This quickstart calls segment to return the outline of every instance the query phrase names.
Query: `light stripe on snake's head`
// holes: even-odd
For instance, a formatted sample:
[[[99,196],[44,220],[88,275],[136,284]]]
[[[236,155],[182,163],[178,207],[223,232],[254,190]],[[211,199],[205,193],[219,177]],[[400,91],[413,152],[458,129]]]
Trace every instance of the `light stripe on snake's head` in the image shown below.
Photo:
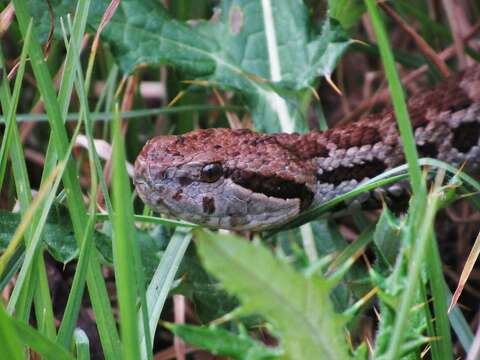
[[[241,230],[260,230],[288,221],[310,205],[314,197],[315,185],[315,169],[306,165],[278,143],[275,137],[255,133],[248,130],[208,129],[195,131],[181,136],[162,136],[149,140],[135,162],[135,183],[139,196],[152,208],[161,213],[168,213],[183,219],[211,227]]]

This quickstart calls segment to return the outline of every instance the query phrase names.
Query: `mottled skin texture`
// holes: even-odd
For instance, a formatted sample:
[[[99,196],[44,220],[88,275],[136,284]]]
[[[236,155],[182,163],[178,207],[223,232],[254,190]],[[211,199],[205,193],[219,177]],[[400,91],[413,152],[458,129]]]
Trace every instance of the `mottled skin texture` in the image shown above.
[[[261,134],[246,130],[216,129],[199,130],[180,136],[161,136],[148,141],[135,162],[135,184],[140,197],[155,210],[212,227],[242,230],[260,230],[288,221],[310,206],[316,206],[350,190],[382,172],[405,162],[393,111],[389,109],[381,114],[367,117],[355,123],[323,132],[313,132],[306,134]],[[416,95],[407,102],[420,156],[437,158],[457,166],[466,162],[466,171],[477,172],[480,166],[480,66],[475,66],[456,76],[450,78],[435,88]]]

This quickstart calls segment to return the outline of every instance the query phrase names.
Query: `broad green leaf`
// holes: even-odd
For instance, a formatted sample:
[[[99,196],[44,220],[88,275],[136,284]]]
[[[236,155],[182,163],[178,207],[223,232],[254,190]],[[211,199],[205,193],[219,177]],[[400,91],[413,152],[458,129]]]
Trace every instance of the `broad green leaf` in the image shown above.
[[[38,30],[38,34],[39,40],[43,42],[47,41],[49,35],[51,24],[51,14],[49,11],[47,2],[35,0],[27,0],[30,13],[34,16],[33,20]],[[60,17],[64,17],[68,14],[74,14],[77,1],[69,0],[55,0],[51,2],[55,13],[54,32],[55,37],[61,39],[62,37],[62,32],[61,28]]]
[[[67,213],[61,208],[57,208],[49,214],[44,230],[43,238],[51,255],[58,261],[64,263],[70,262],[78,256],[78,249],[74,235],[72,225]],[[0,211],[0,250],[4,249],[8,244],[10,240],[21,220],[21,214]],[[100,250],[103,250],[103,253],[107,252],[105,245],[111,241],[103,234],[95,231],[94,239]]]
[[[308,277],[296,271],[289,265],[274,257],[268,249],[259,243],[250,243],[245,239],[230,235],[213,234],[205,231],[198,231],[198,250],[206,268],[220,280],[228,291],[238,296],[245,312],[260,314],[270,322],[281,339],[281,344],[287,358],[298,359],[316,359],[321,353],[324,359],[344,359],[349,358],[346,339],[343,330],[345,319],[335,312],[330,298],[331,286],[324,279],[314,276]]]
[[[282,353],[281,349],[267,347],[254,340],[246,334],[235,334],[218,327],[203,327],[181,324],[169,324],[165,326],[177,336],[181,338],[191,345],[207,350],[216,355],[226,356],[238,360],[258,360],[277,359]]]
[[[222,0],[219,10],[209,22],[199,21],[193,26],[173,19],[156,0],[123,0],[109,24],[102,33],[102,38],[109,43],[124,72],[131,72],[138,64],[169,64],[178,68],[194,79],[200,79],[224,89],[233,89],[241,93],[252,112],[257,129],[263,131],[306,131],[307,126],[298,106],[299,96],[311,86],[316,78],[332,72],[336,62],[351,42],[336,22],[327,18],[319,34],[311,31],[306,6],[299,0],[270,1],[248,0]],[[109,2],[105,0],[93,2],[89,25],[95,30]],[[66,0],[57,0],[60,12],[68,7]],[[40,9],[35,9],[34,14],[41,14]]]

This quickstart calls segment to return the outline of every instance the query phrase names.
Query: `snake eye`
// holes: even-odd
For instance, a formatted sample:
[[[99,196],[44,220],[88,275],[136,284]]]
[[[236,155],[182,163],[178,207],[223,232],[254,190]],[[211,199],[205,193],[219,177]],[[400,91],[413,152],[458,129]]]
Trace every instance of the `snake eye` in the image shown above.
[[[201,180],[205,182],[209,182],[209,183],[217,181],[222,175],[222,167],[220,163],[211,163],[204,166],[201,171]]]

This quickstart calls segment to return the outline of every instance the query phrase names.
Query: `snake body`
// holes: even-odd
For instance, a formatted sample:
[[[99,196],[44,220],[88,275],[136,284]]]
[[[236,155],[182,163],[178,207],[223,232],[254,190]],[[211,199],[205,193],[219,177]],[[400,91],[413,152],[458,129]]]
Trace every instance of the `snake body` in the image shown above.
[[[146,204],[158,211],[211,227],[241,230],[260,230],[288,221],[307,208],[318,205],[352,189],[382,172],[405,162],[394,113],[390,108],[382,113],[366,117],[355,123],[322,132],[315,131],[304,134],[260,134],[250,130],[214,129],[197,130],[183,135],[160,136],[148,141],[136,160],[134,180],[138,194]],[[478,172],[480,164],[480,64],[445,80],[435,88],[410,97],[408,105],[419,156],[436,158],[457,166],[464,164],[467,171]]]

